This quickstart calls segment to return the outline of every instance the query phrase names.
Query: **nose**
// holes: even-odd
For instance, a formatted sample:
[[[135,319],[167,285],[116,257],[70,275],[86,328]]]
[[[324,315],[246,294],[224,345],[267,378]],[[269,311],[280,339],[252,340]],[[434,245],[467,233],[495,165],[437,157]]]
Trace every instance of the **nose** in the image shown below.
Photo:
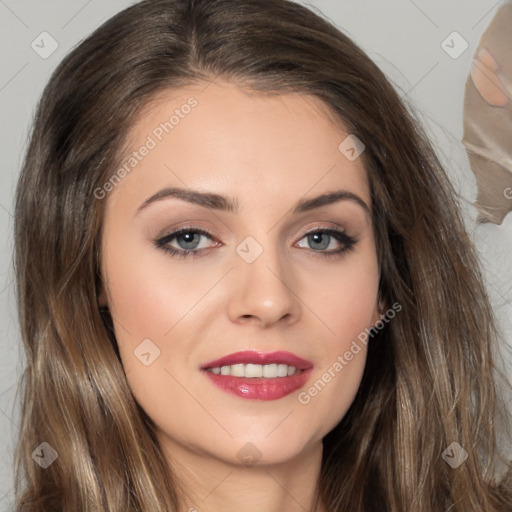
[[[298,321],[301,314],[301,302],[296,290],[297,284],[290,267],[285,267],[276,252],[266,249],[256,261],[248,263],[240,259],[232,273],[233,286],[228,305],[228,314],[231,320],[236,323],[252,323],[261,327],[269,327],[279,322],[289,325]]]

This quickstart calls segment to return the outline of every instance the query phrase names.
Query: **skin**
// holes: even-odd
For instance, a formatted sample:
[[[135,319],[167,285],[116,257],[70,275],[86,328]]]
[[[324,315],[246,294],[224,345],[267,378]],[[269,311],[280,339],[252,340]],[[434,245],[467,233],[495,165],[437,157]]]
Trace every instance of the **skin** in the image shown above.
[[[322,102],[313,97],[296,94],[268,97],[231,83],[219,81],[166,91],[144,111],[131,129],[131,151],[140,147],[155,128],[193,95],[199,104],[102,200],[107,201],[102,236],[101,263],[104,285],[99,301],[110,307],[125,373],[136,400],[156,424],[158,439],[176,473],[183,496],[183,510],[268,512],[313,510],[314,493],[320,471],[323,437],[340,421],[354,399],[365,366],[366,346],[307,404],[299,403],[298,393],[307,389],[349,349],[356,336],[379,320],[377,297],[379,272],[370,214],[354,200],[343,200],[298,214],[291,213],[295,202],[340,189],[354,193],[371,209],[369,185],[361,157],[351,162],[337,147],[349,134],[333,122]],[[249,400],[228,394],[214,386],[198,368],[203,363],[240,350],[286,350],[312,362],[315,368],[307,384],[296,392],[274,401]],[[213,192],[238,199],[239,213],[210,209],[175,198],[165,198],[138,209],[150,197],[167,186]],[[201,237],[197,250],[203,253],[180,259],[155,246],[155,241],[183,226],[205,229],[213,238]],[[314,241],[303,233],[317,227],[339,229],[358,239],[352,250],[329,257],[322,254],[345,246],[333,237]],[[264,251],[253,263],[247,263],[236,251],[237,246],[250,235]],[[147,338],[160,349],[160,355],[146,367],[133,352]],[[253,451],[258,463],[251,466],[243,464],[239,450]],[[167,244],[178,250],[188,247],[184,238],[175,238]]]

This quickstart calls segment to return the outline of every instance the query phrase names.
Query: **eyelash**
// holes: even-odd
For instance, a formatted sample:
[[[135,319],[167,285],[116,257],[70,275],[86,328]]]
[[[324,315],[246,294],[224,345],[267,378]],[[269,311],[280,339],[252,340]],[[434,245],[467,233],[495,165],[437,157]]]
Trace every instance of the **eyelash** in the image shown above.
[[[170,233],[155,241],[155,247],[174,257],[181,259],[191,256],[199,256],[201,252],[210,249],[194,250],[177,249],[169,247],[167,243],[185,233],[192,233],[205,236],[213,240],[213,237],[206,231],[200,228],[186,227]],[[319,233],[326,234],[335,238],[343,247],[333,251],[319,251],[311,249],[312,251],[320,254],[325,257],[331,257],[340,256],[348,252],[353,250],[358,241],[356,237],[349,236],[344,232],[329,228],[323,228],[319,226],[303,234],[300,240],[308,236]]]

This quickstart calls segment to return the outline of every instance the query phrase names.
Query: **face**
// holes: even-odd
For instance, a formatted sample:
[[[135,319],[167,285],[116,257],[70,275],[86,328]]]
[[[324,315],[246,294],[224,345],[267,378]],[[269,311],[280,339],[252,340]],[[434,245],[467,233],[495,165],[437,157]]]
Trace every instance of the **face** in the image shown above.
[[[347,150],[347,133],[329,117],[323,104],[313,97],[296,94],[269,97],[223,82],[168,91],[148,107],[131,131],[131,160],[95,195],[107,202],[102,235],[101,266],[105,286],[100,299],[110,307],[123,366],[135,398],[156,425],[160,443],[170,453],[194,453],[206,458],[239,464],[251,458],[270,464],[288,461],[321,443],[321,439],[341,420],[355,397],[365,365],[366,346],[356,338],[379,319],[377,300],[379,274],[371,218],[370,190],[362,160]]]

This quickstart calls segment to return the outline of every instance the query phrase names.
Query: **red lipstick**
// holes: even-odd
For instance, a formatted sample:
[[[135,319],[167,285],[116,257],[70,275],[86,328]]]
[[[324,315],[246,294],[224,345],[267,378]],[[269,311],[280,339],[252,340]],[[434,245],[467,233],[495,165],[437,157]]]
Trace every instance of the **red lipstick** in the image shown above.
[[[286,364],[289,366],[293,366],[301,370],[313,367],[312,363],[289,352],[283,351],[276,351],[265,353],[254,351],[240,351],[215,360],[210,361],[201,365],[201,369],[216,367],[229,366],[235,364],[259,364],[263,365],[270,364]]]
[[[291,353],[283,351],[276,351],[264,353],[255,351],[240,351],[201,365],[201,369],[214,385],[227,392],[242,398],[265,400],[273,400],[281,398],[295,391],[304,385],[309,378],[313,367],[312,363]],[[230,367],[232,365],[249,365],[284,365],[295,368],[295,373],[291,375],[270,377],[252,377],[225,375],[211,372],[212,368]]]

